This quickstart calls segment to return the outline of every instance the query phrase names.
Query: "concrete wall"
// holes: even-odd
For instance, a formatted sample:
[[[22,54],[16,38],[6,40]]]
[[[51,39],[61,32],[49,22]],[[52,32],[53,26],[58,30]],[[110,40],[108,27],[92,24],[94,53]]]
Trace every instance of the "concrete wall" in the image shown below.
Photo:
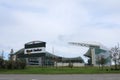
[[[85,64],[83,63],[73,63],[73,66],[76,67],[85,66]]]
[[[56,66],[60,67],[64,66],[63,67],[65,66],[69,66],[69,63],[64,63],[58,62],[60,63],[55,63],[54,66],[58,65]],[[78,67],[85,66],[85,64],[83,63],[72,63],[74,67]]]

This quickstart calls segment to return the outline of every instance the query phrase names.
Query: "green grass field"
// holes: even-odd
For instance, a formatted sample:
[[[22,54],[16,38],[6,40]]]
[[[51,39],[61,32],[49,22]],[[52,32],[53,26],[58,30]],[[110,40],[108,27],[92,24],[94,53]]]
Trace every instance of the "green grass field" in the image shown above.
[[[47,67],[46,68],[44,67],[45,68],[39,67],[35,67],[37,66],[31,67],[30,66],[25,69],[17,70],[13,69],[15,70],[0,69],[0,74],[96,74],[111,73],[120,73],[120,69],[118,72],[118,70],[114,71],[109,70],[111,69],[106,70],[107,68],[102,69],[104,70],[97,68],[99,67],[86,67],[72,68],[65,67],[63,68]]]

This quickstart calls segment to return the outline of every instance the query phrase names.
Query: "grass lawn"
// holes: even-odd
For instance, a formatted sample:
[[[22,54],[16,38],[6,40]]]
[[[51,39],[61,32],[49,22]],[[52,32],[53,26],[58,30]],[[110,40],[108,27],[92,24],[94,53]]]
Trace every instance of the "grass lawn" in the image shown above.
[[[65,68],[59,67],[60,68],[50,67],[43,68],[41,67],[35,67],[37,66],[31,67],[30,66],[25,69],[18,70],[14,69],[14,70],[0,69],[0,74],[96,74],[111,73],[120,73],[120,70],[113,71],[112,72],[109,68],[108,71],[104,68],[103,70],[98,68],[99,67],[85,67],[73,68],[63,67]]]

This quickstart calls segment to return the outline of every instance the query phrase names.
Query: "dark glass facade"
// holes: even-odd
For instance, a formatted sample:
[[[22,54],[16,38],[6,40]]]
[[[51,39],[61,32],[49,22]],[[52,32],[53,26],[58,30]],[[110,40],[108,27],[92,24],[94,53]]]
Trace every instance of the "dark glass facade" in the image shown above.
[[[25,44],[25,49],[29,48],[33,48],[42,47],[46,47],[46,42],[36,43],[33,42],[33,44]]]

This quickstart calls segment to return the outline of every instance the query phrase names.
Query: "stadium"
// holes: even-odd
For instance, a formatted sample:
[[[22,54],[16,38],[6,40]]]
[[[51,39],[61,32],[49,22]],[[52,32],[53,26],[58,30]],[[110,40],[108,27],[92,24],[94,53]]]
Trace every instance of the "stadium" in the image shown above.
[[[24,44],[24,48],[23,48],[19,50],[13,54],[11,54],[12,60],[25,60],[27,65],[32,65],[47,66],[69,66],[71,64],[74,66],[78,67],[79,66],[84,66],[84,60],[80,57],[71,58],[67,58],[55,55],[51,53],[46,51],[46,42],[40,41],[32,41]]]
[[[46,42],[40,41],[32,41],[24,44],[24,48],[23,48],[19,50],[13,54],[11,54],[12,58],[12,60],[25,60],[26,64],[28,65],[32,65],[47,66],[68,66],[72,64],[72,65],[76,67],[88,65],[96,66],[100,65],[100,61],[103,57],[104,59],[104,64],[108,66],[112,64],[111,63],[110,54],[108,49],[102,45],[97,43],[84,43],[70,42],[68,43],[76,46],[80,46],[87,47],[89,48],[87,52],[83,55],[88,58],[89,58],[87,63],[85,63],[83,59],[79,56],[80,57],[68,58],[61,56],[54,55],[54,54],[47,51],[46,50]]]

